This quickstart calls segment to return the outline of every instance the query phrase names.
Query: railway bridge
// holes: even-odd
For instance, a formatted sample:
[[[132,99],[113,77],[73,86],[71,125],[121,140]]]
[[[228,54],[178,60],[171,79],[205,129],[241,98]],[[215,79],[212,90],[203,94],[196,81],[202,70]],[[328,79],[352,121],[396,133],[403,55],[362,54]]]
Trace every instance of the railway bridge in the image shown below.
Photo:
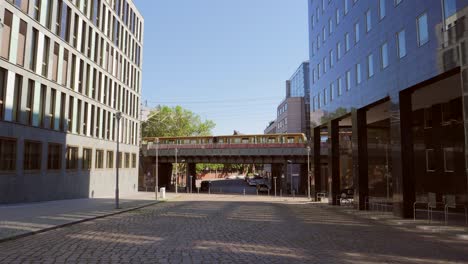
[[[174,163],[184,163],[186,168],[185,175],[196,175],[196,164],[202,163],[221,164],[271,164],[272,168],[270,180],[276,179],[277,193],[281,190],[285,193],[289,191],[288,183],[290,171],[287,171],[288,164],[299,164],[299,190],[295,191],[305,194],[307,190],[308,161],[312,161],[310,149],[303,134],[279,134],[277,135],[246,135],[199,137],[147,138],[143,139],[142,150],[143,172],[154,174],[157,155],[158,179],[160,188],[164,186],[171,188],[171,179]],[[189,177],[185,177],[188,186],[196,184],[194,176],[191,183]],[[272,189],[276,185],[271,182]]]

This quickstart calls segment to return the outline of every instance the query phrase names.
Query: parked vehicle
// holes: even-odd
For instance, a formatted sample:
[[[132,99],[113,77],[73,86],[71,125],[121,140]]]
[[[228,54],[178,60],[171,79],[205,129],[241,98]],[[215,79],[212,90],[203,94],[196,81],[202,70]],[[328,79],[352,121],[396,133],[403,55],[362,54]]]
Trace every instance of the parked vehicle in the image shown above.
[[[200,191],[203,192],[208,192],[211,187],[211,181],[202,181],[201,184]]]
[[[257,187],[257,191],[260,192],[267,192],[271,189],[270,186],[269,186],[266,184],[258,184]]]

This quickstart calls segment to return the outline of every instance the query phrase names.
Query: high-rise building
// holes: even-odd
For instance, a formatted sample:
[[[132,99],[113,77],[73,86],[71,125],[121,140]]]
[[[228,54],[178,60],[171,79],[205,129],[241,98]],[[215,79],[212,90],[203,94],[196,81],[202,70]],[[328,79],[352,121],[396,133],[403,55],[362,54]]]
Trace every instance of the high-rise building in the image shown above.
[[[424,201],[451,204],[463,204],[468,202],[467,151],[468,112],[467,101],[468,38],[465,32],[468,25],[468,1],[449,0],[435,1],[413,0],[309,0],[309,20],[311,103],[315,156],[320,158],[314,159],[315,191],[328,193],[330,202],[338,203],[337,197],[344,189],[354,189],[354,201],[360,209],[376,203],[398,215],[409,217],[413,214],[414,201]]]
[[[24,202],[113,195],[115,188],[115,172],[118,160],[120,169],[120,193],[129,193],[137,191],[139,154],[139,136],[140,130],[139,117],[142,68],[143,19],[132,0],[0,0],[0,203]],[[118,124],[115,116],[118,111],[123,116]],[[116,152],[116,141],[120,141],[120,152]]]

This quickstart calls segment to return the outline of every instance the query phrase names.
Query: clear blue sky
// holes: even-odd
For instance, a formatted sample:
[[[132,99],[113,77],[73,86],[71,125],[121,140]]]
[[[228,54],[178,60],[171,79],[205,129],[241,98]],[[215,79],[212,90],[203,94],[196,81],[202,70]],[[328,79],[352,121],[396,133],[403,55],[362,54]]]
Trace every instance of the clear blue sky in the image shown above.
[[[142,102],[147,101],[150,107],[157,104],[180,105],[198,114],[204,119],[212,120],[217,124],[213,134],[230,134],[235,130],[245,133],[262,133],[268,122],[275,119],[277,106],[285,96],[285,81],[290,78],[301,62],[308,59],[307,0],[134,0],[145,19]]]

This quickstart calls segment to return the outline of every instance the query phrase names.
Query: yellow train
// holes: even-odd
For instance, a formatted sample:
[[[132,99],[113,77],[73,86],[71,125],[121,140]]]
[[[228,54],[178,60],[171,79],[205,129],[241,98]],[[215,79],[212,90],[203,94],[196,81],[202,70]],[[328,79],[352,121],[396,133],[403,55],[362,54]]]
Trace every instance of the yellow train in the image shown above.
[[[154,137],[144,138],[142,142],[156,142],[157,139],[159,139],[159,144],[164,145],[192,145],[215,144],[222,144],[226,145],[239,144],[304,144],[308,142],[305,135],[301,133],[289,133],[287,134],[270,134],[248,135],[237,135],[215,136],[199,136],[177,137]]]

